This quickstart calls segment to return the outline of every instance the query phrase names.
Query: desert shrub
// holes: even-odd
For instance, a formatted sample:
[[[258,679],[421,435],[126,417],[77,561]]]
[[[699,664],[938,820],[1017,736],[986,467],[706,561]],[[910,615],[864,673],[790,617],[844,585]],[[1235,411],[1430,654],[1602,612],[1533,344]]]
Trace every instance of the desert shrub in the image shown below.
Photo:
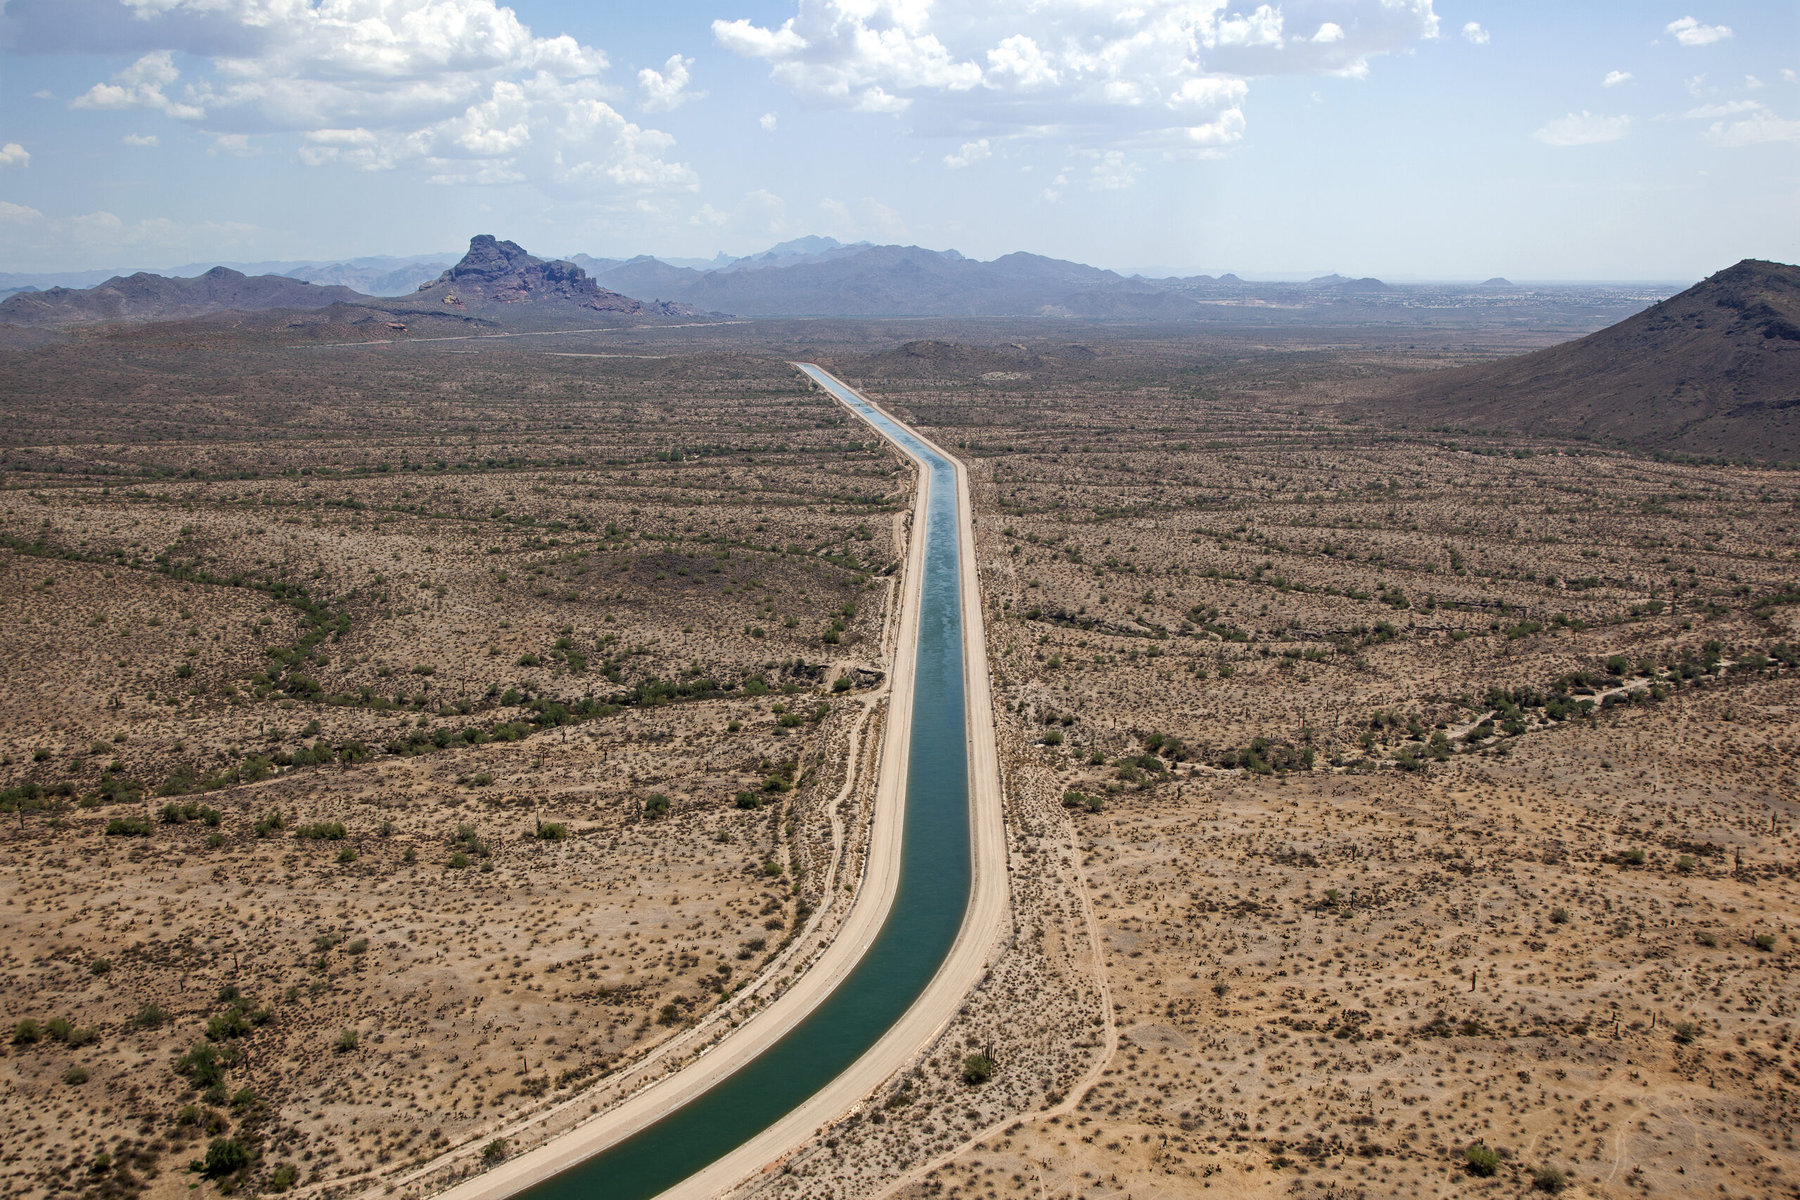
[[[1631,866],[1644,866],[1647,860],[1647,853],[1642,848],[1633,848],[1620,852],[1618,859],[1622,865]]]
[[[665,815],[671,811],[671,803],[668,795],[658,792],[652,792],[645,799],[643,809],[646,816],[653,818]]]
[[[983,1052],[966,1056],[962,1066],[962,1077],[964,1082],[972,1086],[979,1086],[992,1078],[996,1071],[997,1067],[993,1059]]]
[[[347,830],[344,824],[338,821],[326,821],[302,824],[295,828],[295,837],[308,840],[343,840],[347,835]]]
[[[335,1050],[340,1053],[347,1053],[356,1049],[358,1041],[358,1034],[353,1029],[345,1029],[340,1031],[334,1043]]]
[[[454,869],[462,869],[470,866],[471,860],[467,854],[459,850],[452,853],[447,862],[447,867]]]
[[[1758,949],[1765,952],[1772,951],[1776,943],[1775,935],[1768,933],[1756,934],[1752,939],[1752,944]]]
[[[1559,1169],[1551,1166],[1545,1166],[1535,1172],[1533,1178],[1533,1188],[1555,1196],[1567,1187],[1568,1182],[1566,1174]]]
[[[1712,948],[1717,946],[1717,937],[1712,932],[1703,930],[1696,933],[1695,938],[1696,943],[1704,947]]]
[[[216,1138],[208,1145],[203,1162],[203,1173],[210,1178],[217,1178],[237,1172],[247,1166],[250,1160],[249,1152],[240,1142],[229,1138]]]
[[[105,836],[128,836],[141,837],[151,835],[151,826],[149,820],[141,815],[110,819],[104,829]]]
[[[1085,794],[1077,790],[1071,790],[1064,791],[1062,799],[1063,807],[1071,809],[1078,809],[1084,807],[1087,801]]]
[[[73,1086],[78,1086],[89,1081],[90,1075],[86,1068],[79,1065],[71,1065],[63,1074],[62,1079],[64,1083]]]
[[[755,810],[760,808],[762,803],[760,793],[753,791],[738,791],[735,796],[736,808],[748,810]]]
[[[565,839],[568,835],[568,830],[565,824],[558,822],[540,822],[536,826],[535,835],[539,840],[554,841]]]
[[[1043,735],[1043,744],[1054,747],[1062,745],[1064,740],[1064,736],[1060,730],[1051,730]]]
[[[498,1162],[506,1157],[509,1142],[504,1138],[495,1138],[483,1147],[482,1155],[484,1162],[491,1164]]]
[[[178,1059],[174,1068],[177,1073],[186,1077],[194,1088],[199,1089],[222,1083],[225,1071],[225,1063],[217,1048],[207,1043],[197,1043]]]
[[[43,1037],[43,1031],[38,1022],[30,1018],[23,1018],[15,1026],[12,1037],[12,1043],[16,1045],[25,1045],[37,1043]]]
[[[298,1179],[298,1170],[294,1164],[285,1162],[277,1165],[271,1174],[270,1181],[270,1190],[277,1193],[285,1192],[293,1187]]]
[[[1672,1035],[1675,1041],[1682,1044],[1689,1044],[1696,1040],[1702,1031],[1700,1026],[1697,1022],[1689,1021],[1678,1021],[1672,1027]]]
[[[1496,1173],[1499,1162],[1499,1158],[1495,1151],[1481,1143],[1476,1143],[1464,1148],[1463,1157],[1471,1174],[1482,1177],[1490,1177]]]

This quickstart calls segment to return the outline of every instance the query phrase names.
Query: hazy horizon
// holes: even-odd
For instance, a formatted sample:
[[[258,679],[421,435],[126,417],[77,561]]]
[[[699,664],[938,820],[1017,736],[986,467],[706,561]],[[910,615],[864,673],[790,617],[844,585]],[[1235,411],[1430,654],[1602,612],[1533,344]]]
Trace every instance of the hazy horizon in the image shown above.
[[[0,0],[0,271],[25,274],[213,261],[323,261],[438,252],[489,231],[543,255],[738,256],[802,234],[948,248],[985,260],[1018,250],[1128,271],[1153,266],[1272,279],[1330,272],[1397,280],[1631,281],[1697,279],[1745,258],[1800,259],[1800,27],[1792,4],[1726,0],[1602,11],[1428,0],[1297,0],[1281,5],[1162,0],[1117,13],[1068,0],[961,8],[915,0],[720,0],[601,12],[571,0],[340,0],[324,8],[256,0]]]

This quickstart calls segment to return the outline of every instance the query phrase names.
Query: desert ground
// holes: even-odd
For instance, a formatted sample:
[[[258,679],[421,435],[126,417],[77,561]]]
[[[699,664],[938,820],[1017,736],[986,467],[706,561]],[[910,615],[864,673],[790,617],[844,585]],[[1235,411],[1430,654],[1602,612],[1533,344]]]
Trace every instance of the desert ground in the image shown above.
[[[1376,424],[1357,401],[1392,374],[1525,348],[1517,331],[1254,331],[1188,338],[1121,329],[803,324],[523,347],[264,345],[214,332],[99,334],[0,355],[0,390],[13,399],[0,467],[1,784],[0,987],[15,1034],[0,1056],[7,1193],[366,1192],[406,1177],[446,1183],[545,1134],[513,1131],[531,1111],[586,1112],[659,1047],[697,1033],[804,928],[820,938],[834,817],[854,825],[865,797],[836,808],[848,746],[882,721],[883,650],[913,482],[903,463],[785,365],[814,357],[968,462],[1004,784],[1014,932],[955,1022],[924,1055],[746,1190],[776,1196],[1418,1195],[1538,1187],[1589,1195],[1794,1193],[1795,848],[1800,475],[1759,465],[1650,456],[1616,446]]]

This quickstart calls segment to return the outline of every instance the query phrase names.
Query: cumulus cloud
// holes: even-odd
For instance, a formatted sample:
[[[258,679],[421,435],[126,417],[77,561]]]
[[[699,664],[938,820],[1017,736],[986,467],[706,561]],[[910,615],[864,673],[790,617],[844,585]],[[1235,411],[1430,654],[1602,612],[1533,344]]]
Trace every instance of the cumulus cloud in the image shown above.
[[[0,146],[0,168],[15,166],[28,166],[32,155],[18,142],[8,142]]]
[[[128,134],[122,137],[121,141],[125,146],[150,148],[159,146],[160,140],[157,135]]]
[[[126,256],[147,260],[180,261],[218,257],[222,249],[250,246],[262,232],[256,226],[239,222],[206,222],[186,224],[162,218],[129,223],[107,210],[56,218],[31,207],[0,201],[0,237],[16,250],[8,257],[22,270],[62,268],[99,263],[113,265]]]
[[[1634,79],[1633,73],[1621,70],[1612,70],[1602,79],[1602,86],[1609,88],[1614,87]]]
[[[759,126],[764,132],[772,133],[777,130],[779,121],[776,112],[765,112],[759,119]]]
[[[1585,110],[1549,122],[1532,134],[1535,139],[1551,146],[1572,147],[1616,141],[1627,135],[1631,119],[1628,115],[1612,116],[1594,115]]]
[[[975,141],[964,143],[958,151],[943,158],[944,166],[954,169],[964,168],[991,158],[993,153],[989,139],[983,138]]]
[[[1665,29],[1680,45],[1692,47],[1708,45],[1734,36],[1732,28],[1722,25],[1705,25],[1692,16],[1685,16],[1668,24]]]
[[[1362,76],[1375,56],[1399,51],[1440,33],[1432,0],[1306,0],[1234,6],[1226,0],[1146,0],[1123,8],[1084,0],[994,0],[982,5],[933,5],[927,0],[796,0],[793,14],[778,24],[760,25],[748,19],[716,20],[712,27],[715,42],[737,54],[767,61],[773,78],[809,104],[872,112],[906,113],[914,130],[926,136],[1052,138],[1079,147],[1179,149],[1241,138],[1246,80],[1276,74]]]
[[[669,58],[661,71],[645,67],[638,72],[639,87],[644,96],[642,107],[647,111],[670,111],[691,100],[703,98],[705,93],[685,90],[691,78],[690,69],[694,60],[675,54]]]
[[[179,79],[180,74],[169,51],[157,51],[145,55],[113,76],[111,82],[96,83],[86,92],[71,102],[74,107],[93,109],[125,109],[139,107],[159,110],[174,118],[182,120],[199,120],[205,116],[204,108],[191,102],[194,97],[194,88],[188,88],[188,102],[171,101],[164,90]]]
[[[1485,45],[1490,41],[1491,36],[1490,32],[1483,28],[1479,22],[1469,21],[1463,25],[1461,32],[1463,38],[1472,44]]]
[[[94,84],[73,103],[78,108],[153,109],[216,134],[219,150],[248,149],[261,134],[297,135],[303,163],[373,170],[411,169],[442,183],[532,183],[600,199],[613,192],[622,204],[643,193],[695,187],[692,170],[670,159],[672,138],[625,120],[613,106],[620,91],[600,78],[610,65],[604,52],[565,35],[539,36],[496,0],[116,0],[136,16],[132,38],[160,44],[106,81]],[[636,77],[647,111],[667,110],[697,95],[687,90],[691,60],[678,56]],[[23,0],[35,12],[40,0]]]
[[[1708,128],[1706,135],[1708,141],[1720,147],[1735,148],[1775,143],[1789,143],[1800,142],[1800,120],[1783,119],[1767,109],[1760,109],[1741,121],[1717,121]]]
[[[1126,189],[1134,185],[1140,169],[1138,164],[1126,161],[1123,151],[1109,150],[1102,154],[1099,161],[1090,169],[1088,183],[1091,190],[1101,191]]]
[[[1712,119],[1762,110],[1764,106],[1757,101],[1745,99],[1708,104],[1686,111],[1683,116],[1689,119]]]

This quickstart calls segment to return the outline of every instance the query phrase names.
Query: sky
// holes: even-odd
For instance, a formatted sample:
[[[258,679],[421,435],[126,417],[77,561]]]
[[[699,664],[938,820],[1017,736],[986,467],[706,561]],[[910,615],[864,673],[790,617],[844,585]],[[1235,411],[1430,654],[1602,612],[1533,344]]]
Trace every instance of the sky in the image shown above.
[[[473,233],[495,233],[543,256],[748,253],[805,233],[957,250],[982,259],[1022,250],[1124,270],[1234,271],[1249,278],[1332,272],[1397,279],[1695,280],[1748,256],[1800,262],[1800,5],[1791,0],[1652,0],[1575,4],[1542,0],[980,0],[661,0],[0,0],[0,272],[456,252]]]

